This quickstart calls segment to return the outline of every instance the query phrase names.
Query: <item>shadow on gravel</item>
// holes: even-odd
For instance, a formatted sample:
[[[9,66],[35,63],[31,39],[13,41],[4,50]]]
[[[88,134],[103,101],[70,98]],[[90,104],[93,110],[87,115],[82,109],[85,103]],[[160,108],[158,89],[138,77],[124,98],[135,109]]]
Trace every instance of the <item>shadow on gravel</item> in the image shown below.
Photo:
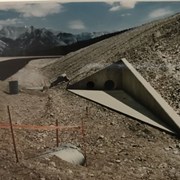
[[[28,62],[36,58],[23,58],[21,59],[13,59],[0,62],[0,80],[2,80],[2,81],[8,78],[17,72],[21,69],[26,65],[28,64]]]

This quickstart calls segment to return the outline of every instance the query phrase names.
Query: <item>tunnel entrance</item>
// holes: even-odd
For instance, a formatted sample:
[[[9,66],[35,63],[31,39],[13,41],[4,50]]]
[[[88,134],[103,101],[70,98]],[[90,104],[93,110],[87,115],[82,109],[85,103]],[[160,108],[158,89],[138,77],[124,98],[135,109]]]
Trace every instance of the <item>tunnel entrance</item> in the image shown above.
[[[95,86],[94,82],[93,81],[89,81],[88,83],[87,81],[86,87],[87,85],[87,89],[89,89],[89,90],[94,88]]]
[[[115,86],[115,85],[114,81],[110,80],[107,80],[104,84],[104,89],[107,90],[113,90]]]

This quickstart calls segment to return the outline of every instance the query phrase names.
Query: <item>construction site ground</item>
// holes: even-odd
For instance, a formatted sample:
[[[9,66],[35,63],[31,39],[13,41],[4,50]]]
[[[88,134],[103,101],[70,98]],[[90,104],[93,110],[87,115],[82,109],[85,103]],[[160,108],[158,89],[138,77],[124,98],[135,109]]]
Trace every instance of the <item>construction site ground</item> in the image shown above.
[[[176,137],[144,124],[98,105],[78,97],[63,89],[55,88],[44,92],[24,91],[17,95],[13,95],[1,94],[1,107],[0,112],[2,117],[1,122],[9,122],[6,105],[10,105],[13,123],[18,124],[45,125],[55,125],[55,120],[58,119],[60,125],[77,125],[81,124],[81,119],[84,119],[86,131],[86,141],[87,167],[83,167],[79,165],[74,165],[61,160],[56,157],[46,158],[40,156],[56,146],[56,136],[55,131],[15,130],[15,135],[19,159],[19,163],[16,162],[10,130],[6,129],[0,129],[0,146],[0,157],[1,161],[0,166],[0,175],[1,179],[83,179],[180,179],[180,142]],[[71,142],[82,147],[83,143],[80,134],[69,131],[60,133],[60,139],[64,142]],[[89,116],[86,115],[86,106],[89,110]]]
[[[84,120],[86,136],[86,142],[87,166],[74,165],[66,162],[56,157],[47,157],[41,156],[56,147],[56,131],[14,130],[19,160],[17,164],[15,157],[10,129],[0,129],[0,179],[5,180],[37,179],[44,180],[63,180],[80,179],[95,180],[99,179],[108,180],[112,179],[117,180],[133,180],[137,179],[166,180],[180,180],[180,143],[179,138],[126,116],[79,97],[71,93],[66,90],[66,84],[61,84],[50,89],[45,88],[44,91],[31,89],[34,87],[48,86],[49,80],[55,78],[64,73],[71,79],[71,83],[85,77],[124,57],[128,60],[168,103],[179,115],[180,113],[180,71],[179,64],[180,50],[179,41],[180,33],[179,29],[180,25],[180,14],[175,16],[159,21],[144,25],[131,31],[102,41],[78,51],[70,53],[66,56],[52,59],[45,62],[44,60],[32,61],[15,73],[9,72],[8,64],[6,68],[8,75],[5,80],[0,81],[0,123],[9,123],[7,108],[8,104],[11,110],[12,120],[14,124],[46,125],[55,125],[57,119],[60,125],[68,126],[81,124],[82,119]],[[83,148],[83,144],[81,134],[69,131],[58,133],[62,144],[70,142]],[[19,79],[20,87],[20,92],[16,95],[12,95],[8,94],[8,81]],[[32,88],[28,90],[24,88],[29,86]],[[86,108],[88,108],[88,117],[86,114]]]

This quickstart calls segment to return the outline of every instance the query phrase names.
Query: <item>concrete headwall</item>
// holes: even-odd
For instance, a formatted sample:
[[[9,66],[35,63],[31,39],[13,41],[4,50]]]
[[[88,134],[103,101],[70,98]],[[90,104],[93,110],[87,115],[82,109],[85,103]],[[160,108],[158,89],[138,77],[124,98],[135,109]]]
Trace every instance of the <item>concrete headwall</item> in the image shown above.
[[[74,84],[69,86],[68,88],[71,89],[86,89],[97,90],[108,89],[108,85],[109,86],[109,90],[121,89],[122,87],[122,73],[121,69],[120,64],[114,64],[94,74],[93,75],[86,78]]]
[[[125,91],[135,99],[140,102],[140,103],[146,107],[164,122],[174,129],[180,134],[180,118],[170,106],[165,101],[152,87],[134,68],[130,65],[126,59],[122,59],[122,63],[124,64],[124,66],[122,65],[122,89]]]
[[[117,90],[122,90],[129,94],[132,97],[151,111],[154,115],[164,123],[165,123],[178,134],[180,134],[180,118],[176,113],[167,103],[153,88],[131,65],[126,59],[122,59],[122,60],[116,63],[115,63],[85,79],[78,82],[73,85],[69,86],[68,89],[91,90],[101,90],[105,91],[112,90],[110,91]]]

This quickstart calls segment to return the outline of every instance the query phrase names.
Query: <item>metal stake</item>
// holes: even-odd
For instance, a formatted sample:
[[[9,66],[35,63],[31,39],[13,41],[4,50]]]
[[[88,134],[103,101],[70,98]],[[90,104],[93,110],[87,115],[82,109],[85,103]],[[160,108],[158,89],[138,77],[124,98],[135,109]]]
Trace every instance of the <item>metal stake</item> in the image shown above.
[[[59,130],[57,127],[56,132],[56,146],[59,147]],[[58,127],[58,120],[56,118],[56,126]]]
[[[12,138],[14,149],[15,154],[16,158],[16,162],[19,162],[18,153],[17,152],[15,138],[13,128],[12,120],[10,111],[10,107],[8,105],[7,107],[9,118],[10,126],[12,137]]]
[[[85,159],[85,164],[87,167],[87,160],[86,147],[85,135],[84,122],[83,118],[82,118],[81,122],[81,126],[82,130],[81,133],[82,133],[83,147]]]

